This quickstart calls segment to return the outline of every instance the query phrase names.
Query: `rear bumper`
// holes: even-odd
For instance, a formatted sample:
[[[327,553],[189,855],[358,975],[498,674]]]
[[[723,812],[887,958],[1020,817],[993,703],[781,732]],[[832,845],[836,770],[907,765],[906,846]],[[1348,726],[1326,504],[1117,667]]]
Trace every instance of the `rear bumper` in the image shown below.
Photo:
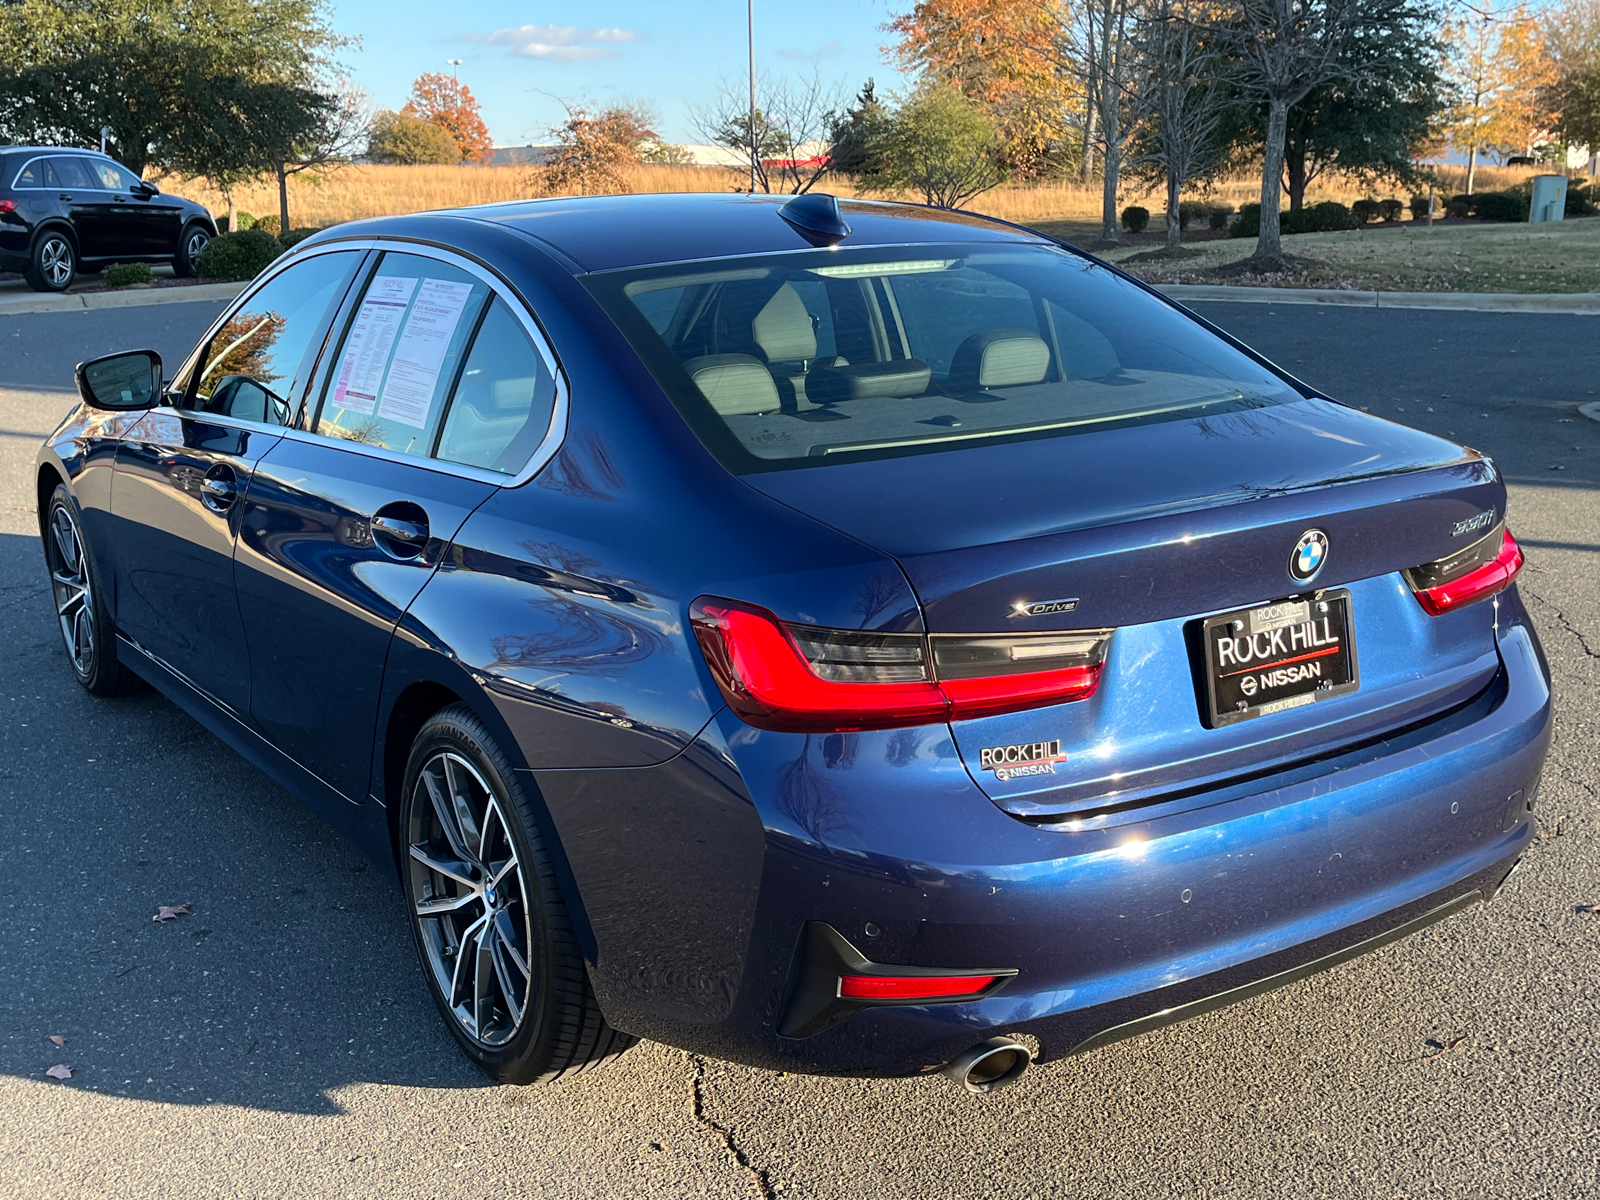
[[[1494,893],[1532,837],[1526,798],[1534,796],[1550,737],[1549,678],[1530,625],[1502,629],[1502,671],[1487,693],[1459,712],[1378,753],[1197,798],[1182,811],[1076,828],[1032,826],[1003,813],[974,786],[942,729],[814,737],[757,732],[724,713],[691,752],[664,766],[631,773],[633,802],[654,813],[647,849],[627,849],[631,826],[612,808],[604,865],[566,828],[577,814],[555,779],[540,775],[590,918],[592,977],[609,1020],[630,1032],[730,1059],[789,1070],[890,1075],[924,1072],[998,1031],[1037,1036],[1046,1060],[1089,1049],[1319,970]],[[827,922],[873,962],[924,967],[1018,969],[1016,978],[977,1001],[861,1010],[807,1038],[777,1034],[802,973],[802,931],[810,921]]]

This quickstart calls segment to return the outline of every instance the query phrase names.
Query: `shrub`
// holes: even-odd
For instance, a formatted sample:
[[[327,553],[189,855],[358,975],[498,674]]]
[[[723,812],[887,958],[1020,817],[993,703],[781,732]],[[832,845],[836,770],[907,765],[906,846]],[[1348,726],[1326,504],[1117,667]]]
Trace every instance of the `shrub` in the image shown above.
[[[253,227],[276,237],[281,231],[280,216],[273,214],[257,219]]]
[[[254,227],[256,220],[253,215],[245,211],[240,210],[235,213],[235,226],[230,229],[229,220],[226,215],[216,218],[216,224],[219,233],[242,231]]]
[[[441,125],[430,122],[410,113],[380,110],[372,121],[367,154],[374,162],[405,165],[437,164],[446,165],[462,162],[462,153],[451,133]]]
[[[1204,220],[1209,216],[1210,206],[1203,202],[1180,202],[1179,209],[1179,224],[1180,230],[1187,230],[1193,222]]]
[[[1149,224],[1150,214],[1148,209],[1138,206],[1128,206],[1122,211],[1121,218],[1124,228],[1128,231],[1135,234],[1142,233]]]
[[[278,240],[285,250],[291,249],[296,245],[320,231],[321,230],[313,227],[304,227],[294,229],[287,233],[280,236]]]
[[[277,238],[258,227],[222,235],[209,242],[196,261],[198,275],[220,281],[246,281],[251,279],[283,252],[284,248]]]
[[[1242,238],[1251,238],[1258,237],[1260,232],[1260,203],[1247,203],[1240,207],[1238,220],[1234,223],[1230,231],[1231,237]]]
[[[1229,213],[1226,207],[1216,206],[1209,211],[1209,227],[1213,230],[1221,231],[1228,229]]]
[[[1406,207],[1399,199],[1392,198],[1379,201],[1380,217],[1386,223],[1395,223],[1400,221]]]
[[[1379,202],[1371,197],[1355,200],[1350,209],[1352,214],[1360,225],[1371,223],[1379,218],[1381,210]]]
[[[113,264],[104,271],[104,279],[108,288],[119,288],[139,284],[148,284],[154,280],[149,265],[142,262]]]
[[[1410,198],[1409,205],[1413,220],[1420,221],[1426,221],[1429,214],[1429,197],[1425,195],[1414,195]]]
[[[1530,205],[1528,199],[1511,193],[1481,193],[1477,198],[1477,214],[1483,221],[1522,222],[1528,219]]]
[[[1464,195],[1459,195],[1450,199],[1447,206],[1447,212],[1450,217],[1459,218],[1469,217],[1472,211],[1472,198]]]
[[[1564,205],[1564,216],[1584,216],[1593,214],[1596,210],[1589,197],[1590,192],[1596,190],[1591,186],[1572,179],[1569,184]]]

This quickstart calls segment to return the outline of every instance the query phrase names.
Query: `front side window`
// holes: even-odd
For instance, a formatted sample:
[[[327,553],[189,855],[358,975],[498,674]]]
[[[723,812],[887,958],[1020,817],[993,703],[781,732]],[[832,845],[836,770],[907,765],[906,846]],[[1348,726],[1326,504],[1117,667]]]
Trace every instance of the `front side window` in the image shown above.
[[[106,190],[128,192],[132,191],[139,181],[130,171],[110,161],[98,159],[81,160],[98,178],[100,187]]]
[[[1054,246],[985,243],[790,253],[740,261],[596,273],[585,280],[708,448],[736,473],[954,449],[1009,440],[1063,436],[1112,422],[1167,420],[1268,405],[1299,397],[1278,375],[1123,278]]]
[[[352,314],[336,355],[314,428],[317,433],[410,454],[429,455],[438,435],[447,397],[455,384],[465,349],[490,295],[485,282],[452,265],[415,255],[386,253]]]
[[[350,276],[362,255],[355,250],[316,255],[286,268],[250,296],[211,338],[190,386],[180,382],[185,408],[274,425],[286,425],[294,418],[294,385],[311,365],[305,361],[330,309],[342,299]]]

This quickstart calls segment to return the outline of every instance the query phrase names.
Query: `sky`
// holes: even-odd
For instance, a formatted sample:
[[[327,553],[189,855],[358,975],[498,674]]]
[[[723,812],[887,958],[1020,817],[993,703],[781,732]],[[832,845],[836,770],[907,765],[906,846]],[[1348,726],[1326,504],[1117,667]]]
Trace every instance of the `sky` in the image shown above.
[[[331,0],[333,24],[338,33],[362,39],[340,57],[379,107],[397,108],[404,102],[413,79],[425,70],[456,71],[478,99],[496,146],[548,141],[548,129],[565,115],[561,102],[641,100],[653,105],[660,118],[659,131],[668,142],[703,142],[694,125],[693,107],[712,101],[721,82],[742,90],[747,85],[746,0],[656,0],[480,0],[471,4],[441,4],[424,0]],[[870,75],[884,92],[904,85],[879,48],[890,39],[878,28],[895,13],[910,8],[910,0],[806,0],[802,3],[755,0],[757,75],[809,79],[815,70],[825,84],[852,94]]]

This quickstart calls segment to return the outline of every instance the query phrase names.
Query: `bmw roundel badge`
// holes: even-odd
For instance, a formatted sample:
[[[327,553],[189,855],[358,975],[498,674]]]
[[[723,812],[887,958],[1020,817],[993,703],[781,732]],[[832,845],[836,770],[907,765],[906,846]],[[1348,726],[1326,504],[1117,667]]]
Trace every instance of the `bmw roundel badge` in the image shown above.
[[[1319,573],[1327,558],[1329,547],[1328,535],[1320,529],[1311,529],[1301,535],[1289,557],[1288,569],[1292,578],[1298,582],[1309,582]]]

